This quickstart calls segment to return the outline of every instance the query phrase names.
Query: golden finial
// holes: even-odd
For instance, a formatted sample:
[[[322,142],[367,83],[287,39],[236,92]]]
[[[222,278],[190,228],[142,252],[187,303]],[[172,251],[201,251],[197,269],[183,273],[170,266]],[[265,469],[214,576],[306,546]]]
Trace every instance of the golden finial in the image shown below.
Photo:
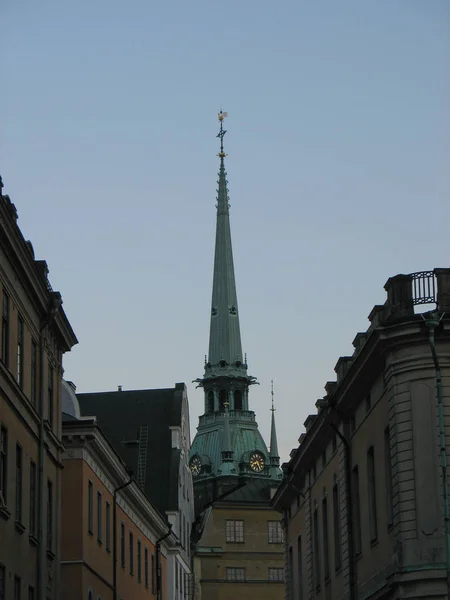
[[[223,144],[223,140],[225,133],[226,135],[226,130],[223,129],[223,121],[228,115],[228,113],[221,110],[218,114],[218,119],[220,123],[220,130],[217,136],[221,140],[220,151],[217,156],[222,159],[226,157],[227,155],[224,151]]]

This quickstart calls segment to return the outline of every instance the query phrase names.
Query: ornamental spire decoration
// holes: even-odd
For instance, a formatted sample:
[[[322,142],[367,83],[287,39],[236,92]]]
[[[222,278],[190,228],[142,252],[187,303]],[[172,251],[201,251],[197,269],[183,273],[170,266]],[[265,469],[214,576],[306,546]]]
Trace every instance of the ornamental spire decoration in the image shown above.
[[[270,465],[273,467],[279,467],[279,462],[280,460],[278,448],[275,421],[274,395],[273,384],[273,379],[271,382],[271,395],[272,403],[271,410],[272,414],[271,423],[270,448],[269,454],[270,460]]]

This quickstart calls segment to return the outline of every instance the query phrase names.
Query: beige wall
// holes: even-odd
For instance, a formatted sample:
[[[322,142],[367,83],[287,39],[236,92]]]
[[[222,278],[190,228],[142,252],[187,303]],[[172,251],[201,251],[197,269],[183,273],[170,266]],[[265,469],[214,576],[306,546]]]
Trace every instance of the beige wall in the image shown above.
[[[284,597],[284,582],[269,582],[269,568],[284,568],[284,544],[268,544],[268,521],[280,521],[280,514],[270,509],[229,507],[225,506],[221,508],[214,508],[210,514],[196,556],[197,599],[206,600],[224,600],[240,598],[248,598],[266,600],[276,600]],[[227,543],[226,538],[226,520],[244,520],[244,543]],[[246,583],[226,581],[226,568],[241,568],[245,568]],[[212,548],[216,550],[207,551]]]

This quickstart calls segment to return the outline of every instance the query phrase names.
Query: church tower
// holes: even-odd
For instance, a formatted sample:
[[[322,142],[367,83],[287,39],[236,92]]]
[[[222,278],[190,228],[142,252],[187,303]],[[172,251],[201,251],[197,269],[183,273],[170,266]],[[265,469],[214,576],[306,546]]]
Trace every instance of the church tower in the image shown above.
[[[276,438],[274,411],[272,413],[270,453],[259,431],[254,412],[249,408],[249,388],[257,383],[256,378],[248,374],[247,359],[242,349],[238,306],[231,239],[229,201],[225,166],[224,137],[226,133],[223,125],[227,113],[221,111],[218,116],[220,124],[220,130],[217,136],[220,140],[219,169],[215,250],[210,326],[209,353],[205,359],[204,376],[194,381],[204,390],[204,414],[200,416],[197,431],[190,451],[190,465],[193,476],[197,510],[240,484],[255,478],[279,481],[281,476]]]

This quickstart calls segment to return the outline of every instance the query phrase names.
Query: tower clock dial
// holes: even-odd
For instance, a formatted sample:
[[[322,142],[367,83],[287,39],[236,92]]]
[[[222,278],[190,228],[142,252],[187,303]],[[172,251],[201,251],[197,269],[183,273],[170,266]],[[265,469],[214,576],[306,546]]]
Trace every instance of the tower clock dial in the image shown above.
[[[198,476],[201,472],[202,468],[202,464],[201,460],[199,456],[194,456],[191,460],[190,464],[190,468],[192,473],[194,476]]]
[[[251,455],[250,457],[250,461],[249,461],[251,469],[255,472],[260,472],[264,469],[265,463],[265,459],[262,453],[258,451],[254,451]]]

